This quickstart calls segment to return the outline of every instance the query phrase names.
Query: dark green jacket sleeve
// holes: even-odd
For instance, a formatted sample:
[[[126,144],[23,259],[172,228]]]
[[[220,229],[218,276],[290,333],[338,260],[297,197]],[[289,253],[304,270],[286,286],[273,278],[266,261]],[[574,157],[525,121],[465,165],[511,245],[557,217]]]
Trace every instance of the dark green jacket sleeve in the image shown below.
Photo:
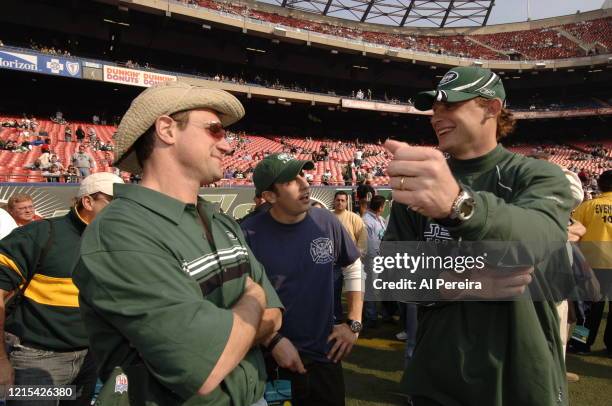
[[[566,228],[571,208],[572,199],[568,182],[560,168],[547,162],[531,160],[526,162],[518,173],[511,199],[507,201],[490,192],[476,191],[464,186],[474,197],[476,206],[473,217],[456,227],[447,227],[454,239],[460,238],[465,241],[506,241],[521,242],[528,246],[531,259],[537,261],[546,257],[553,245],[555,249],[567,240]]]

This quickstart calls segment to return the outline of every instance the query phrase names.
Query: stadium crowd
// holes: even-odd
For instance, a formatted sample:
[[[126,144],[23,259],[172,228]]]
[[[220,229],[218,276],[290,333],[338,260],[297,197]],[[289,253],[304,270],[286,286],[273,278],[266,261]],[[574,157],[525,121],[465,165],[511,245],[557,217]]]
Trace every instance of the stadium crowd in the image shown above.
[[[67,214],[46,219],[37,215],[44,203],[14,187],[0,218],[0,406],[14,385],[68,385],[75,390],[73,402],[8,399],[7,406],[86,405],[142,405],[271,406],[288,399],[295,406],[344,406],[346,397],[343,367],[365,331],[376,339],[380,322],[400,320],[396,338],[403,342],[404,375],[398,386],[410,406],[488,405],[570,406],[568,383],[581,379],[565,367],[565,353],[591,354],[612,292],[612,224],[612,141],[510,143],[506,138],[515,126],[501,78],[489,70],[473,66],[452,68],[434,89],[419,93],[409,103],[421,111],[433,110],[430,122],[439,144],[376,139],[302,137],[225,129],[245,117],[245,106],[229,92],[172,81],[155,85],[138,94],[117,126],[73,120],[60,110],[50,117],[0,115],[0,180],[75,184],[74,195]],[[439,36],[382,33],[276,15],[241,4],[210,0],[180,0],[184,4],[355,40],[458,57],[539,59],[575,57],[599,52],[610,45],[610,20],[499,34]],[[444,283],[491,282],[494,288],[482,291],[441,289],[434,300],[371,300],[377,263],[390,245],[412,243],[443,247],[456,241],[462,246],[492,242],[504,244],[503,260],[488,262],[484,274],[449,269],[437,275]],[[244,217],[236,220],[200,197],[201,188],[239,185],[254,189],[254,208]],[[307,91],[305,86],[261,74],[252,79],[221,71],[210,76],[214,80]],[[336,187],[332,208],[313,201],[312,185]],[[603,332],[604,356],[612,356],[612,311]],[[513,243],[531,245],[518,266],[506,260],[515,253]],[[32,48],[49,55],[70,56],[62,47],[32,44]],[[356,87],[350,97],[372,101],[372,89]],[[573,300],[573,289],[580,281],[591,290],[580,300]],[[152,70],[150,63],[128,59],[125,67]],[[582,242],[599,249],[589,252],[570,242]],[[378,355],[371,345],[370,359]]]
[[[359,28],[324,22],[316,22],[254,9],[244,4],[211,0],[198,0],[199,6],[209,9],[276,24],[343,38],[403,49],[462,57],[484,59],[522,59],[526,60],[557,59],[579,57],[609,51],[612,46],[612,31],[610,18],[587,21],[548,28],[486,34],[436,36],[413,34],[398,34],[363,30]],[[562,34],[566,32],[572,34],[575,40],[569,39]],[[189,1],[189,6],[194,6],[194,1]]]
[[[64,117],[63,113],[59,111],[48,120],[24,114],[20,117],[0,118],[0,167],[5,178],[13,174],[21,174],[20,168],[29,169],[26,181],[75,181],[74,170],[81,176],[88,169],[114,172],[128,181],[138,180],[126,172],[122,174],[112,166],[113,137],[116,127],[89,123],[70,123]],[[226,138],[232,148],[224,158],[224,177],[214,186],[252,185],[252,173],[257,163],[272,153],[286,153],[301,159],[315,161],[315,170],[307,171],[309,183],[313,185],[356,185],[366,181],[375,186],[384,186],[388,184],[386,169],[391,156],[382,146],[382,140],[372,141],[321,139],[250,135],[243,131],[238,133],[227,131]],[[589,193],[599,173],[612,167],[612,146],[609,142],[594,144],[585,141],[575,145],[570,144],[511,145],[509,149],[527,155],[543,151],[550,154],[553,160],[579,175]],[[20,153],[24,156],[16,160],[10,156],[15,153]],[[418,145],[428,145],[419,140]],[[100,131],[104,136],[97,136]]]
[[[611,211],[612,170],[602,170],[594,183],[584,168],[578,174],[557,166],[559,157],[578,164],[585,158],[610,164],[610,144],[585,144],[581,152],[562,146],[519,146],[536,160],[509,151],[498,142],[514,129],[513,117],[504,107],[505,92],[501,82],[486,81],[488,93],[469,85],[475,76],[487,79],[495,74],[477,67],[455,67],[464,88],[441,103],[435,96],[445,85],[416,96],[415,107],[423,111],[433,109],[432,124],[439,140],[439,147],[409,145],[398,141],[374,142],[256,137],[223,129],[244,117],[244,106],[230,93],[168,81],[143,91],[131,105],[113,136],[98,126],[86,134],[81,124],[53,124],[48,137],[68,151],[79,186],[69,214],[51,219],[37,218],[32,196],[14,193],[6,206],[13,230],[0,241],[0,333],[5,333],[6,348],[0,346],[0,384],[72,384],[77,388],[77,405],[88,405],[99,376],[105,383],[99,394],[100,405],[123,396],[140,403],[265,406],[266,368],[274,378],[290,381],[292,402],[299,406],[344,405],[346,395],[341,361],[349,355],[364,326],[375,331],[380,315],[375,301],[363,302],[364,274],[371,275],[383,242],[516,241],[530,242],[529,238],[561,243],[564,249],[553,253],[534,247],[535,265],[507,266],[494,279],[495,289],[462,296],[442,289],[440,299],[417,310],[415,304],[387,303],[380,309],[383,320],[401,310],[403,327],[397,338],[405,341],[405,374],[400,386],[414,406],[464,404],[569,405],[567,382],[580,378],[565,371],[565,350],[589,352],[597,335],[610,282],[607,255],[597,254],[592,271],[584,259],[577,271],[571,264],[582,257],[567,250],[567,241],[610,241],[610,221],[599,210]],[[257,207],[239,224],[197,196],[200,188],[237,174],[254,182]],[[597,278],[602,284],[586,303],[569,303],[544,276],[553,271],[581,280]],[[102,136],[114,140],[115,165],[126,173],[142,173],[141,186],[128,185],[118,176],[98,169],[87,142]],[[346,191],[335,192],[333,211],[311,206],[309,175],[321,168],[320,182],[357,186],[354,214]],[[49,177],[61,178],[59,156],[48,150],[35,158],[34,170],[48,168]],[[568,339],[570,309],[576,308],[588,329],[583,341]],[[375,177],[384,176],[394,196],[388,220],[382,216],[387,200],[372,187]],[[49,121],[7,118],[8,130],[48,128]],[[554,299],[499,301],[520,296],[526,291],[554,292]],[[452,137],[446,137],[450,124],[472,115]],[[611,315],[603,337],[608,353],[612,350]],[[463,361],[474,364],[469,375],[462,373]],[[583,202],[588,187],[593,187],[591,198]],[[76,126],[76,140],[65,130]],[[515,379],[529,370],[532,379]],[[523,351],[498,351],[519,345]],[[474,273],[470,277],[486,282],[487,278]],[[346,314],[339,299],[344,290]]]
[[[332,23],[311,21],[253,9],[247,5],[213,0],[185,1],[189,7],[202,7],[216,11],[290,27],[348,39],[392,47],[436,54],[479,59],[499,59],[538,60],[572,58],[610,52],[612,45],[612,25],[609,18],[591,20],[545,28],[487,34],[455,35],[425,35],[413,33],[402,34],[367,30]],[[30,39],[30,47],[41,52],[61,56],[70,56],[70,52],[58,46],[41,45]],[[149,63],[130,60],[123,63],[129,68],[150,68]],[[67,48],[72,49],[79,46],[78,42],[66,44]]]

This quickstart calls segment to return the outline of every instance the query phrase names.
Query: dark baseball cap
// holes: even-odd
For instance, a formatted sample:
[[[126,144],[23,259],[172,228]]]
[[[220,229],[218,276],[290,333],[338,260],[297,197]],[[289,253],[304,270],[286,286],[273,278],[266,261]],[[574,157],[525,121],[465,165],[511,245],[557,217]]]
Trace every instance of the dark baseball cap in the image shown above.
[[[261,193],[266,190],[272,185],[276,183],[283,183],[288,182],[296,178],[303,169],[310,170],[315,168],[314,161],[304,161],[295,159],[292,155],[285,153],[279,154],[272,154],[263,159],[254,169],[253,179],[256,189],[256,193]]]
[[[416,97],[414,105],[417,110],[424,111],[431,109],[435,101],[439,101],[453,103],[469,100],[478,97],[490,99],[498,98],[505,102],[506,95],[501,78],[495,73],[488,69],[472,66],[470,67],[455,67],[448,71],[440,81],[436,89],[419,93]]]

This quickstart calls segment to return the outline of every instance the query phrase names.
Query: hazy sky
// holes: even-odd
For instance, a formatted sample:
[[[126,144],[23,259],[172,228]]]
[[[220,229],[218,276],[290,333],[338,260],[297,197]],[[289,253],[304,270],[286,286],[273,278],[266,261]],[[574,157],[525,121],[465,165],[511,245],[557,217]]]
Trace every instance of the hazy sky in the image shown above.
[[[526,21],[529,16],[532,20],[563,15],[574,14],[577,10],[588,11],[601,8],[605,0],[496,0],[492,13],[489,19],[488,25],[522,21]],[[288,0],[287,4],[293,4],[298,8],[319,12],[325,7],[325,2],[309,3],[305,0]],[[359,19],[365,8],[365,0],[334,0],[333,4],[349,7],[357,7],[361,10],[357,12]],[[329,11],[329,15],[333,17],[347,18],[353,20],[357,18],[349,12],[337,7],[332,6]],[[385,4],[393,3],[407,6],[411,0],[378,0],[380,11],[389,12],[393,9],[386,8]],[[395,24],[384,17],[373,17],[367,22],[395,25],[399,24],[401,17],[394,18]],[[450,18],[447,25],[451,27],[474,25],[476,24],[468,20],[454,21]],[[411,26],[417,26],[432,27],[434,23],[423,20],[411,22],[409,18],[406,25]],[[417,0],[417,5],[421,5],[426,8],[434,7],[425,0]],[[257,0],[266,3],[279,5],[283,0]],[[481,5],[485,5],[488,3],[482,0]],[[459,7],[465,4],[458,2]],[[435,13],[423,11],[426,14]],[[372,12],[376,9],[374,5]],[[436,25],[441,22],[437,20]]]
[[[588,11],[601,8],[605,0],[529,0],[530,15],[531,19],[539,19],[556,16],[574,14],[577,10],[584,11]],[[497,0],[489,20],[489,24],[498,24],[508,22],[524,21],[527,20],[527,0]]]

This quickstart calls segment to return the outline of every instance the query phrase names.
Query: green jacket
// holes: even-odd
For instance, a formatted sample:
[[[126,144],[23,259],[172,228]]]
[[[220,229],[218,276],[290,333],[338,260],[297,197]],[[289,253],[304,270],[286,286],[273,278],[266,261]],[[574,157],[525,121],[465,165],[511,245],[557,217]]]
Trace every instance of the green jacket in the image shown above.
[[[199,200],[198,205],[186,204],[150,189],[135,185],[115,185],[114,200],[96,219],[84,233],[80,260],[75,271],[75,282],[79,288],[83,316],[90,338],[93,353],[99,364],[101,379],[106,380],[115,367],[121,367],[128,376],[130,397],[155,405],[250,405],[262,397],[266,378],[262,354],[258,347],[254,347],[215,391],[206,397],[194,396],[212,370],[224,349],[231,331],[233,320],[231,307],[241,298],[247,276],[263,285],[268,301],[268,307],[283,307],[261,266],[250,251],[236,222],[223,214],[214,211],[212,204]],[[210,226],[213,243],[207,237],[198,210]]]
[[[21,341],[39,348],[63,351],[83,349],[89,346],[86,332],[80,316],[77,287],[73,283],[72,272],[78,259],[81,235],[86,225],[73,208],[67,215],[46,220],[33,222],[18,228],[0,241],[0,289],[11,291],[19,288],[26,280],[30,280],[22,301],[6,321],[5,330],[19,337]],[[50,238],[50,243],[47,253],[37,273],[37,264]]]
[[[475,405],[498,406],[556,406],[568,404],[564,362],[559,333],[559,322],[554,302],[520,300],[512,302],[453,302],[420,308],[419,321],[415,353],[405,372],[401,387],[409,394],[429,398],[445,406],[470,406]],[[500,241],[537,242],[532,251],[536,263],[535,278],[529,288],[548,290],[546,274],[559,264],[559,258],[549,258],[550,253],[546,251],[547,242],[559,244],[566,241],[566,226],[569,218],[571,197],[568,182],[559,168],[552,164],[511,153],[500,145],[487,155],[467,161],[449,160],[449,165],[454,175],[464,188],[473,194],[476,203],[474,216],[457,227],[443,227],[400,204],[394,202],[385,238],[390,241],[417,241],[453,239],[467,241]]]

